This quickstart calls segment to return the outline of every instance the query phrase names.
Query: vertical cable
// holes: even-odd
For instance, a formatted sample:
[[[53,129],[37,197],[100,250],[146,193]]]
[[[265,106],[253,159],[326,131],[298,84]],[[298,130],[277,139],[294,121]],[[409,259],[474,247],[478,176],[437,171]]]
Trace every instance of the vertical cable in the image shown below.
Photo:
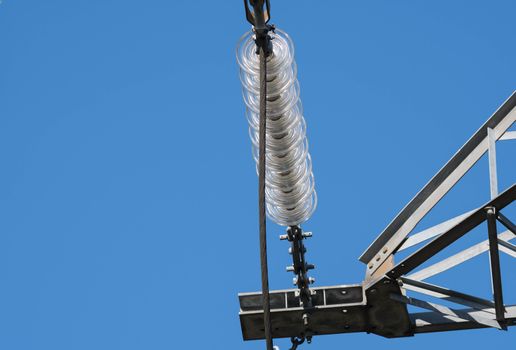
[[[265,180],[266,160],[265,156],[266,144],[266,97],[267,92],[266,87],[266,53],[262,44],[259,48],[260,64],[260,112],[259,135],[259,183],[258,187],[259,197],[259,220],[260,242],[261,275],[262,285],[263,306],[264,318],[264,327],[267,350],[273,350],[272,333],[270,314],[269,284],[268,277],[267,250],[266,225]]]

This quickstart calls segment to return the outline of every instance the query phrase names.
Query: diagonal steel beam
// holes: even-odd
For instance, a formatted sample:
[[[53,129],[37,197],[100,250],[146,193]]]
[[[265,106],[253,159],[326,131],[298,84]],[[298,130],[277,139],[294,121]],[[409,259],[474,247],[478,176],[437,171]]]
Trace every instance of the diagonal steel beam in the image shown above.
[[[408,273],[419,266],[433,256],[451,244],[486,220],[486,213],[484,208],[493,207],[498,211],[502,209],[516,199],[516,184],[513,184],[510,188],[474,212],[455,226],[446,232],[436,238],[399,263],[385,274],[392,278],[397,278]]]
[[[407,239],[397,251],[402,251],[420,243],[434,237],[439,235],[445,232],[452,227],[469,215],[475,211],[473,210],[448,220],[410,236]]]
[[[501,140],[509,140],[516,139],[516,131],[507,131],[498,139]]]
[[[409,315],[413,324],[415,333],[423,333],[436,332],[460,330],[485,328],[488,327],[477,323],[464,320],[456,317],[440,314],[433,312],[423,312],[419,313],[413,313]],[[506,307],[507,311],[505,315],[509,325],[516,326],[516,305],[511,305]],[[475,314],[475,310],[469,309],[462,309],[461,311]]]
[[[516,246],[510,243],[500,239],[498,239],[498,244],[501,245],[500,250],[502,250],[502,248],[506,248],[507,250],[512,252],[514,254],[508,253],[508,254],[514,257],[516,257]],[[505,250],[504,251],[505,253]]]
[[[497,219],[508,229],[515,235],[516,235],[516,225],[515,225],[506,217],[501,213],[499,211],[497,214]]]
[[[490,314],[485,312],[479,311],[474,313],[457,309],[453,309],[442,305],[421,300],[414,298],[408,297],[392,294],[391,297],[394,300],[411,305],[432,311],[433,311],[439,314],[458,318],[469,321],[472,321],[486,326],[501,329],[503,328],[500,325],[496,320],[492,319]]]
[[[494,308],[495,304],[491,301],[460,292],[424,282],[408,279],[410,278],[402,277],[400,279],[403,283],[403,287],[420,293],[429,295],[438,298],[471,307],[484,311],[487,308]]]
[[[426,279],[463,263],[489,250],[489,243],[488,239],[483,241],[447,258],[414,273],[406,277],[411,279],[420,281]],[[510,231],[506,231],[498,235],[499,242],[505,242],[515,237]]]
[[[384,262],[390,255],[394,253],[408,235],[421,220],[447,193],[485,153],[488,149],[487,128],[493,128],[495,139],[499,139],[516,120],[516,91],[509,98],[450,160],[423,188],[407,205],[358,259],[368,265],[367,276],[371,276]]]

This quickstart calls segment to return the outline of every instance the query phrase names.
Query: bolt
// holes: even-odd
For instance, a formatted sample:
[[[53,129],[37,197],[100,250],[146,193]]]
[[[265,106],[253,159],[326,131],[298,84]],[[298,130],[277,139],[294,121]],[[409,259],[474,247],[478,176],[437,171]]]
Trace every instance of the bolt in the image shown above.
[[[347,313],[348,311],[349,310],[345,309],[341,311],[344,313]]]
[[[302,317],[304,325],[307,326],[309,322],[309,316],[306,312]]]
[[[279,238],[281,240],[288,240],[288,235],[286,234],[282,235],[280,235]]]
[[[303,234],[302,232],[302,236],[305,238],[309,238],[312,237],[312,232],[305,232]]]
[[[347,292],[346,290],[342,290],[341,293],[342,294],[344,295],[348,293]]]
[[[315,278],[313,277],[309,277],[308,281],[309,283],[310,284],[316,283],[315,282]]]
[[[295,270],[293,265],[289,266],[287,266],[286,269],[287,272],[294,272]]]

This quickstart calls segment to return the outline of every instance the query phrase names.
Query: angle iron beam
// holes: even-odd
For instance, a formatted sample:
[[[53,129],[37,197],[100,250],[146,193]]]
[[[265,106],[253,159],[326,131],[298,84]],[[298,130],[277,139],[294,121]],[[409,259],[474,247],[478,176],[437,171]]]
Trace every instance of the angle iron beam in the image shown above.
[[[516,225],[515,225],[506,217],[500,212],[498,212],[497,215],[497,219],[508,229],[515,235],[516,235]]]
[[[388,256],[394,253],[407,236],[421,220],[444,196],[483,155],[488,150],[487,133],[487,128],[493,129],[498,140],[516,120],[516,91],[507,100],[446,164],[403,209],[362,255],[359,260],[368,265],[367,276],[372,275],[380,265],[381,266]]]
[[[501,140],[511,140],[516,139],[516,131],[507,131],[498,139]]]
[[[456,299],[458,303],[462,303],[462,300],[473,303],[481,305],[485,308],[485,307],[492,308],[496,305],[491,301],[460,292],[435,285],[424,282],[414,280],[404,277],[400,277],[400,279],[404,285],[409,285],[434,292]],[[470,304],[464,304],[462,305],[470,306]],[[454,300],[449,299],[450,301]]]
[[[502,209],[516,199],[516,184],[513,184],[511,187],[489,202],[477,210],[455,226],[446,232],[442,234],[403,260],[385,274],[392,278],[397,278],[408,273],[454,242],[486,220],[485,208],[489,207],[493,207],[498,211]]]
[[[512,244],[501,239],[498,239],[498,244],[502,246],[515,253],[516,253],[516,246]],[[513,256],[515,255],[510,255]]]
[[[487,215],[487,219],[489,243],[489,253],[493,294],[494,298],[496,315],[497,320],[503,325],[505,324],[503,295],[502,282],[498,246],[497,230],[496,209],[493,207],[488,207],[486,211]]]
[[[444,315],[453,317],[457,317],[461,319],[479,323],[484,325],[490,327],[501,329],[502,328],[498,321],[490,318],[491,316],[487,313],[480,311],[476,311],[475,313],[469,312],[465,312],[459,309],[452,309],[443,305],[438,304],[425,301],[416,298],[408,297],[397,295],[392,295],[391,298],[396,301],[403,303],[432,311]]]
[[[453,309],[446,306],[414,298],[407,297],[400,295],[392,295],[391,298],[396,301],[403,303],[432,311],[444,315],[453,317],[457,317],[461,319],[479,323],[484,325],[490,327],[501,329],[501,327],[497,320],[491,319],[489,314],[481,311],[477,311],[474,313],[469,312],[465,312],[459,309]]]
[[[408,237],[397,251],[398,252],[402,251],[420,243],[439,235],[445,232],[452,227],[476,210],[473,210],[468,212],[464,213],[453,218],[436,225],[414,234]]]
[[[492,128],[487,128],[488,142],[488,158],[489,168],[490,190],[491,198],[495,198],[498,194],[498,183],[496,153],[496,137],[495,132]]]
[[[422,312],[420,313],[413,313],[409,315],[414,326],[414,331],[416,334],[425,333],[449,331],[474,329],[485,328],[489,327],[475,322],[467,321],[457,317],[449,316],[433,312]],[[516,305],[506,306],[507,311],[506,314],[507,326],[516,326]],[[461,309],[462,312],[474,313],[474,309]]]
[[[494,318],[494,308],[486,308],[485,306],[459,298],[451,297],[439,293],[424,289],[409,285],[404,285],[403,288],[406,291],[410,291],[428,296],[457,304],[475,309],[476,310],[487,312],[493,314]]]
[[[438,274],[450,269],[467,261],[489,250],[489,241],[488,239],[481,242],[459,252],[434,264],[420,270],[407,276],[409,278],[413,280],[421,281]],[[498,240],[507,243],[507,241],[516,237],[508,229],[498,235]]]

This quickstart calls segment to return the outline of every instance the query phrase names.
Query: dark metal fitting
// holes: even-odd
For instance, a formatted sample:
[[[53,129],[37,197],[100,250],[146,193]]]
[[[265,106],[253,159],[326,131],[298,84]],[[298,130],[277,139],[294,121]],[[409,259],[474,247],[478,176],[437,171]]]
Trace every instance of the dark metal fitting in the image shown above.
[[[492,214],[490,215],[496,214],[496,208],[492,206],[488,207],[485,208],[485,209],[487,213],[488,214]]]
[[[307,271],[310,270],[315,269],[315,265],[311,264],[305,264],[305,268]]]
[[[312,237],[312,232],[303,232],[302,235],[304,238],[308,238]]]
[[[244,0],[244,4],[246,13],[246,17],[249,23],[256,27],[262,27],[267,24],[270,19],[270,0]],[[249,8],[252,7],[253,11]]]
[[[255,35],[255,42],[257,46],[257,49],[256,53],[259,54],[260,49],[263,49],[267,58],[272,52],[272,38],[268,35],[269,31],[274,32],[275,27],[266,23],[268,23],[270,19],[270,0],[244,0],[245,11],[248,22],[252,24]]]
[[[290,350],[296,350],[298,346],[305,342],[305,337],[291,337],[292,348],[291,346]]]
[[[308,313],[304,313],[302,317],[304,326],[308,326],[309,322],[309,315]]]
[[[265,56],[268,57],[272,54],[273,48],[272,43],[272,39],[268,33],[270,29],[266,29],[260,30],[254,29],[255,35],[255,43],[257,47],[256,53],[259,54],[260,48],[264,48]]]

